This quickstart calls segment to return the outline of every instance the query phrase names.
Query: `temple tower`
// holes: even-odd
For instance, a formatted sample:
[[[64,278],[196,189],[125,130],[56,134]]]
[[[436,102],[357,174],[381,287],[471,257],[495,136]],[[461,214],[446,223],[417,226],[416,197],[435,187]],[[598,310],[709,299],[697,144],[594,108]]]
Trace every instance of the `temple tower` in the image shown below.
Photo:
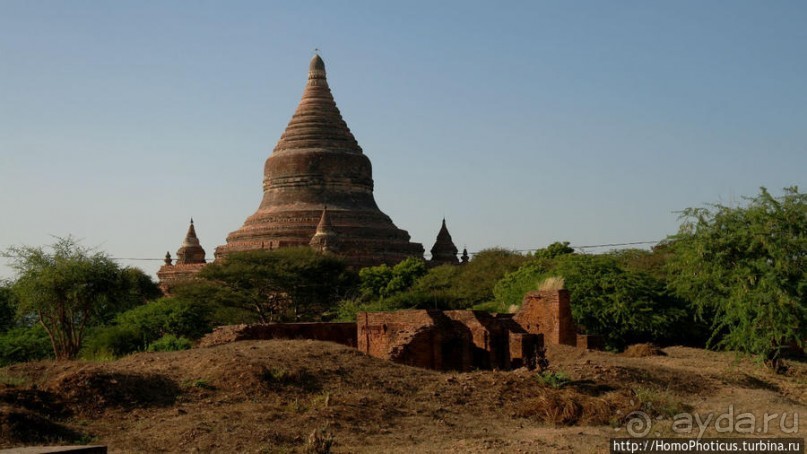
[[[322,235],[316,238],[318,226],[325,217],[328,224],[328,240],[338,237],[339,246],[337,254],[345,258],[350,265],[358,267],[376,265],[383,263],[393,264],[411,256],[423,256],[422,244],[411,242],[408,232],[396,227],[390,218],[379,209],[374,199],[371,164],[344,121],[334,100],[327,82],[324,61],[316,54],[310,62],[307,82],[300,102],[285,131],[264,166],[263,199],[256,212],[247,218],[242,227],[228,235],[226,244],[216,248],[215,257],[219,258],[236,251],[321,244]]]
[[[445,219],[443,219],[441,228],[438,233],[436,240],[431,250],[431,256],[430,264],[435,265],[450,264],[454,265],[459,264],[459,260],[457,258],[458,249],[455,245],[447,228]]]
[[[177,251],[177,259],[175,264],[172,264],[170,252],[166,252],[164,264],[158,271],[157,275],[159,279],[160,287],[164,293],[168,294],[172,286],[182,281],[193,278],[206,264],[206,255],[205,251],[201,246],[195,230],[193,219],[191,219],[189,227],[184,239],[180,247]]]

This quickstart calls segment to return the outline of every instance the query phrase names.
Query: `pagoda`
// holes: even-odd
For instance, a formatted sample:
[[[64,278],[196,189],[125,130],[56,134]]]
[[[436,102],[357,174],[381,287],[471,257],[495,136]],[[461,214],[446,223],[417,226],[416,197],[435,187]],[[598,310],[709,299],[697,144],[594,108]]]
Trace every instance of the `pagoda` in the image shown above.
[[[357,268],[382,264],[395,264],[410,256],[422,257],[424,250],[421,244],[412,242],[407,232],[395,226],[391,219],[379,209],[374,198],[371,164],[343,119],[330,91],[326,77],[325,64],[318,54],[310,62],[307,82],[299,105],[264,167],[263,198],[256,212],[248,217],[241,228],[229,234],[225,244],[216,248],[215,257],[219,259],[233,252],[299,246],[309,246],[344,257],[348,264]]]
[[[202,247],[196,233],[193,220],[191,218],[189,227],[184,239],[180,247],[177,251],[177,259],[174,265],[169,251],[165,254],[164,264],[157,273],[160,282],[160,286],[164,293],[168,294],[171,287],[180,282],[193,278],[206,264],[206,252]]]
[[[442,222],[442,226],[437,235],[436,240],[431,250],[431,254],[430,265],[434,266],[446,264],[456,265],[460,263],[457,257],[458,250],[454,243],[450,234],[447,229],[445,217]],[[467,257],[467,251],[464,251],[462,256]],[[464,258],[463,263],[466,261]]]

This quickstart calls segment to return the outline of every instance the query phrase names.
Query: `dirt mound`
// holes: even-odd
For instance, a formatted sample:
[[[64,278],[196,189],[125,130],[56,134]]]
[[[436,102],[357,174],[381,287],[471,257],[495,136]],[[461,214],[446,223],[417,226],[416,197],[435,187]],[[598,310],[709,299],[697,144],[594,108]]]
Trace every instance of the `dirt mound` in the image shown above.
[[[95,368],[86,368],[71,373],[69,372],[49,382],[48,390],[59,396],[75,413],[84,415],[104,412],[108,408],[120,408],[129,409],[138,407],[159,406],[168,406],[174,403],[179,392],[178,386],[171,380],[158,374],[139,374],[108,372]]]
[[[23,444],[64,443],[76,442],[83,438],[82,434],[52,421],[46,417],[29,410],[4,404],[0,406],[0,447],[8,447]]]
[[[651,343],[641,343],[639,344],[633,344],[626,348],[622,355],[626,357],[639,357],[662,356],[666,356],[666,353],[657,346]]]
[[[333,452],[605,452],[608,438],[624,434],[626,415],[637,409],[651,415],[655,432],[671,436],[671,417],[683,411],[716,412],[733,405],[734,411],[793,413],[802,409],[805,402],[807,365],[794,364],[791,376],[777,377],[731,355],[681,347],[666,348],[667,356],[633,358],[610,353],[555,346],[547,349],[551,369],[568,378],[557,382],[539,379],[536,372],[524,370],[444,373],[399,365],[367,356],[354,349],[330,342],[274,340],[237,342],[179,352],[138,353],[110,363],[42,362],[16,365],[0,369],[7,382],[25,384],[0,389],[0,406],[6,409],[4,427],[14,427],[4,439],[7,446],[25,445],[22,420],[29,421],[34,433],[61,433],[64,439],[86,432],[115,452],[297,452],[332,442]]]
[[[0,403],[8,404],[9,406],[22,408],[34,412],[47,414],[56,417],[66,417],[68,413],[66,408],[63,404],[54,394],[36,389],[21,388],[10,386],[0,385]]]

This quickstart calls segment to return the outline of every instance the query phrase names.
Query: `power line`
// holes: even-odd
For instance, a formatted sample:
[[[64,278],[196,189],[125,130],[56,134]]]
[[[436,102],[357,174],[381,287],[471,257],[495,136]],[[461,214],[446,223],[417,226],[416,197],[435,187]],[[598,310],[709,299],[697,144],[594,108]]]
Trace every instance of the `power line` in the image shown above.
[[[642,241],[619,243],[611,243],[591,245],[570,245],[569,247],[582,250],[587,249],[593,249],[607,247],[615,247],[640,245],[657,244],[663,240],[657,240],[655,241]],[[114,260],[139,261],[164,261],[164,258],[131,257],[108,257],[109,259]],[[533,248],[531,249],[508,249],[513,252],[534,252],[543,248]],[[468,252],[469,256],[475,255],[482,251],[475,251],[473,252]],[[4,258],[18,258],[21,256],[15,256],[5,255]]]

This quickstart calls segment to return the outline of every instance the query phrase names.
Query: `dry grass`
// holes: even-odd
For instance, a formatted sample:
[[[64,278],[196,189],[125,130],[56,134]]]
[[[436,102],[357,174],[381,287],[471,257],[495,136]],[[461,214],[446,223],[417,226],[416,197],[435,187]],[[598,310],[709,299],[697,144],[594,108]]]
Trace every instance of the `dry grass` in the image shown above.
[[[626,357],[641,357],[660,356],[664,356],[667,354],[664,351],[654,344],[650,343],[642,343],[638,344],[633,344],[626,348],[622,355]]]
[[[545,279],[538,284],[538,291],[553,291],[560,290],[565,288],[565,278],[557,276],[552,276]]]

